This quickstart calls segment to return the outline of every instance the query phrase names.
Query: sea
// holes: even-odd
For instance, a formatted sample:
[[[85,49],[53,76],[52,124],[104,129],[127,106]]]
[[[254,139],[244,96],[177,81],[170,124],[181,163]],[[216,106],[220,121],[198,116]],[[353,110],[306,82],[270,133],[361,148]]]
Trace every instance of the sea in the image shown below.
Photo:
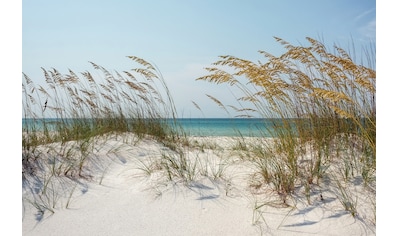
[[[273,130],[273,124],[277,124],[279,119],[248,118],[179,118],[175,119],[166,119],[172,125],[177,125],[177,127],[181,127],[185,134],[189,136],[227,136],[231,137],[235,136],[252,137],[271,137]],[[22,128],[35,125],[35,130],[40,130],[44,122],[50,130],[53,123],[55,128],[55,126],[57,119],[53,118],[48,118],[44,119],[22,119]]]
[[[273,123],[277,121],[275,119],[241,118],[193,118],[189,119],[185,118],[183,119],[177,119],[177,123],[181,125],[186,134],[190,136],[246,136],[254,137],[265,136],[271,137]]]

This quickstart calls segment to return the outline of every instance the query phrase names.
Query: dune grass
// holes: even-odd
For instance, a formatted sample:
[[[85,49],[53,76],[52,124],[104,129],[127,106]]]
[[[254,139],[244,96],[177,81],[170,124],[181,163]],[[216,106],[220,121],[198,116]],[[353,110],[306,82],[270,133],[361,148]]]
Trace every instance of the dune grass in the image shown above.
[[[232,56],[220,56],[220,60],[207,69],[210,74],[196,79],[217,84],[225,84],[236,87],[243,94],[236,94],[237,104],[249,106],[226,105],[213,95],[206,95],[229,114],[228,108],[232,108],[241,117],[249,117],[253,114],[272,123],[271,129],[254,143],[247,142],[238,132],[237,143],[233,144],[231,153],[252,164],[255,170],[251,187],[258,189],[268,185],[278,195],[283,205],[288,206],[293,202],[291,196],[303,195],[311,205],[314,193],[322,195],[327,181],[332,183],[326,188],[333,188],[344,209],[356,216],[356,196],[345,186],[361,178],[363,187],[375,194],[376,148],[375,72],[371,55],[368,67],[355,63],[347,52],[336,46],[334,53],[330,53],[321,42],[307,37],[310,46],[294,46],[279,38],[275,38],[287,51],[279,57],[260,51],[267,61],[257,63]],[[90,165],[97,152],[95,145],[125,133],[134,133],[138,140],[149,136],[169,148],[158,157],[139,161],[139,167],[148,177],[157,171],[169,182],[180,182],[189,187],[191,182],[204,177],[213,180],[226,180],[226,173],[230,160],[223,159],[215,161],[214,154],[218,156],[218,146],[213,143],[190,142],[176,120],[176,111],[172,96],[160,72],[150,63],[138,57],[128,56],[138,67],[122,73],[109,71],[95,63],[91,63],[98,76],[87,71],[77,74],[70,70],[68,74],[62,74],[55,69],[43,70],[45,85],[34,84],[27,74],[23,74],[23,92],[22,169],[23,184],[34,193],[34,199],[28,199],[41,215],[45,209],[53,212],[61,200],[67,208],[76,191],[76,181],[66,183],[62,178],[91,180]],[[260,212],[265,203],[256,202],[255,210]],[[67,186],[62,193],[57,192],[60,186]],[[196,102],[194,106],[201,110]],[[212,150],[212,155],[205,151]]]
[[[101,184],[108,167],[102,167],[98,156],[105,151],[106,155],[117,154],[119,147],[105,147],[108,140],[113,141],[122,139],[127,145],[134,145],[144,139],[152,139],[162,144],[166,148],[161,148],[158,154],[147,159],[137,158],[137,167],[149,178],[152,174],[161,175],[158,185],[182,183],[188,188],[192,182],[204,177],[215,181],[223,178],[224,165],[220,165],[204,153],[204,149],[208,149],[215,144],[205,143],[190,143],[184,131],[176,120],[176,111],[172,97],[160,72],[153,65],[142,59],[134,56],[128,57],[140,67],[122,73],[109,71],[94,63],[90,63],[101,75],[96,77],[88,71],[77,74],[70,70],[68,74],[62,74],[55,69],[43,70],[46,85],[36,85],[27,75],[23,74],[23,98],[22,167],[23,188],[31,193],[26,200],[36,208],[40,219],[46,210],[53,214],[58,207],[69,207],[74,196],[87,190],[86,181],[97,181]],[[92,168],[102,173],[98,181],[92,174]],[[125,135],[136,138],[134,140],[124,140]],[[193,150],[197,150],[196,156],[189,156]]]
[[[134,133],[137,138],[151,137],[156,140],[171,148],[175,148],[177,142],[184,139],[183,131],[175,121],[176,113],[173,100],[162,76],[156,68],[146,61],[137,57],[132,56],[127,57],[139,66],[123,73],[111,72],[94,63],[90,63],[95,70],[100,72],[101,76],[96,77],[88,71],[78,74],[69,69],[69,74],[62,74],[55,69],[47,70],[43,69],[45,81],[44,85],[35,84],[27,75],[23,73],[23,117],[22,142],[22,172],[24,186],[36,185],[34,205],[38,206],[38,210],[47,209],[53,209],[59,196],[55,196],[56,186],[50,188],[58,177],[67,177],[73,179],[91,179],[90,173],[84,169],[89,168],[89,160],[96,152],[93,147],[100,141],[109,139],[119,134]],[[71,194],[65,194],[71,198]],[[76,188],[72,186],[71,191]]]
[[[248,108],[243,105],[239,109],[232,105],[225,105],[216,97],[207,94],[216,104],[224,109],[232,107],[239,117],[262,117],[274,122],[270,132],[274,138],[272,142],[266,141],[261,146],[253,147],[246,156],[250,157],[263,180],[263,184],[271,185],[285,204],[288,197],[294,194],[298,186],[306,186],[306,195],[325,178],[330,175],[340,176],[336,186],[339,199],[347,199],[343,202],[350,201],[349,195],[340,183],[354,180],[360,174],[364,186],[375,192],[376,150],[376,114],[375,95],[376,89],[375,54],[372,50],[364,50],[368,65],[357,64],[345,50],[335,45],[333,54],[320,42],[311,38],[306,38],[310,46],[295,46],[277,37],[276,41],[287,51],[278,57],[264,51],[258,51],[265,58],[265,62],[254,62],[229,55],[224,55],[210,67],[205,69],[210,73],[196,80],[235,87],[242,94],[235,94],[238,104],[248,104]],[[344,208],[354,213],[354,203],[345,203]]]

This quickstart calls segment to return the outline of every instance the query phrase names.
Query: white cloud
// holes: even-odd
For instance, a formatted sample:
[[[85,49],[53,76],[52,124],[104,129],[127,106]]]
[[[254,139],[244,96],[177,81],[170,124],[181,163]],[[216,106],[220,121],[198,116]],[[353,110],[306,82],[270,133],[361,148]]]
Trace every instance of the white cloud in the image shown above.
[[[364,11],[356,16],[354,20],[355,24],[359,26],[358,29],[359,34],[360,32],[361,37],[367,41],[371,41],[369,40],[375,41],[376,37],[376,25],[375,8],[373,8],[368,10]]]
[[[365,11],[360,14],[359,15],[355,17],[355,21],[358,21],[370,14],[370,13],[375,12],[375,9],[371,9],[366,11]]]
[[[359,30],[362,36],[370,40],[371,40],[375,41],[376,37],[376,20],[375,18],[371,20],[366,24],[367,25],[362,26]]]

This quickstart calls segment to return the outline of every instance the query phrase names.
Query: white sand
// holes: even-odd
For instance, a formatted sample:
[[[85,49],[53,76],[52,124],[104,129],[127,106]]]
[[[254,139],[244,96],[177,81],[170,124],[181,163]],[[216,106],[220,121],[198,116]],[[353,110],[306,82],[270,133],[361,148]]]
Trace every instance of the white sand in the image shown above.
[[[52,215],[48,210],[42,216],[35,207],[25,199],[31,199],[31,193],[27,186],[34,186],[35,180],[28,177],[29,183],[23,189],[23,216],[22,227],[23,235],[75,235],[171,235],[311,235],[375,235],[375,215],[369,202],[374,196],[366,192],[363,194],[361,186],[350,186],[358,195],[357,204],[358,216],[354,217],[345,210],[333,191],[323,190],[323,201],[319,192],[314,192],[310,197],[310,205],[302,196],[290,201],[291,207],[284,207],[275,200],[275,194],[271,191],[263,188],[256,190],[250,187],[254,180],[254,170],[249,162],[244,162],[228,149],[228,145],[237,144],[229,137],[196,138],[198,143],[204,143],[204,151],[191,149],[186,151],[189,156],[199,161],[198,165],[209,164],[207,171],[197,175],[195,181],[185,184],[177,181],[173,182],[167,181],[166,176],[158,171],[148,176],[138,168],[151,159],[156,159],[163,153],[172,153],[157,142],[147,139],[132,144],[133,136],[127,136],[124,141],[115,139],[97,143],[94,154],[88,161],[88,169],[83,173],[93,176],[90,180],[79,179],[79,182],[63,177],[52,179],[52,189],[58,189],[57,195],[64,190],[64,196],[53,197],[56,206]],[[223,172],[223,179],[213,180],[212,176],[219,170]],[[206,149],[207,145],[216,145],[220,146],[213,150]],[[73,197],[68,200],[74,186]],[[255,208],[267,202],[267,206]]]

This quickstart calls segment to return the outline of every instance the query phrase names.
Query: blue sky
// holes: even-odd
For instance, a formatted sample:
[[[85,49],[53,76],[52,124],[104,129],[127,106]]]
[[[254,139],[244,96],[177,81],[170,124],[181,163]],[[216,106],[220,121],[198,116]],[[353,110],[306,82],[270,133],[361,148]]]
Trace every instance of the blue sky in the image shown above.
[[[347,49],[354,42],[356,46],[369,46],[376,39],[376,2],[372,0],[307,0],[303,1],[289,0],[270,1],[253,0],[247,1],[203,0],[135,1],[121,0],[117,1],[67,0],[38,0],[32,1],[22,0],[22,71],[37,83],[45,81],[40,67],[48,69],[54,68],[66,74],[68,67],[75,72],[94,71],[88,61],[94,62],[110,70],[122,71],[132,69],[134,65],[126,56],[132,55],[137,56],[156,64],[163,75],[175,101],[179,117],[223,117],[227,114],[207,98],[204,94],[212,94],[226,104],[235,104],[230,91],[224,86],[215,85],[195,79],[206,74],[204,68],[216,61],[218,56],[227,54],[251,60],[263,59],[257,50],[263,50],[279,56],[283,52],[282,47],[274,40],[273,35],[295,44],[306,44],[305,36],[323,40],[328,47],[336,43]],[[195,108],[193,100],[203,109],[204,115]]]

